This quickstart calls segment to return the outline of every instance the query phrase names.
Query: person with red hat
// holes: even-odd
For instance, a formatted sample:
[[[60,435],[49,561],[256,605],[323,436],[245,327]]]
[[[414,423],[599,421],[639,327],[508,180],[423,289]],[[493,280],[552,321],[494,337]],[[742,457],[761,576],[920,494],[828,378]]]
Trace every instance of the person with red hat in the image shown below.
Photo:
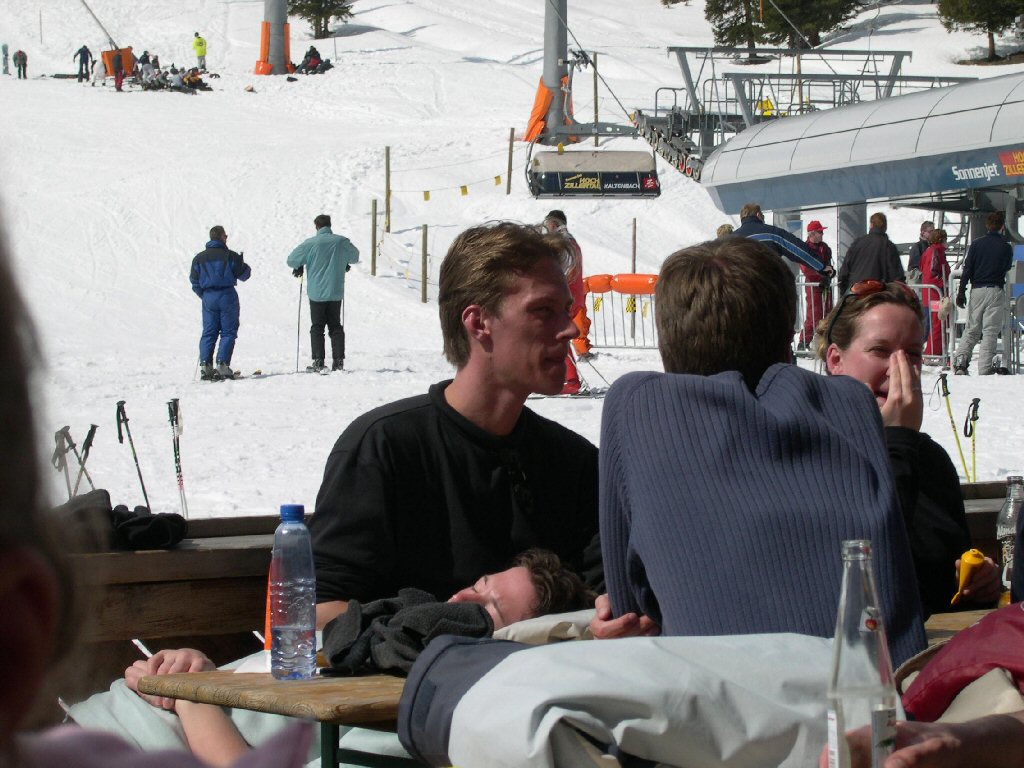
[[[828,279],[819,272],[801,263],[800,267],[805,285],[805,322],[799,338],[798,349],[803,350],[809,349],[814,334],[814,330],[823,317],[832,309],[832,297],[828,287]],[[812,220],[807,227],[806,248],[826,267],[830,267],[832,262],[832,252],[830,247],[822,241],[825,228],[819,220]]]

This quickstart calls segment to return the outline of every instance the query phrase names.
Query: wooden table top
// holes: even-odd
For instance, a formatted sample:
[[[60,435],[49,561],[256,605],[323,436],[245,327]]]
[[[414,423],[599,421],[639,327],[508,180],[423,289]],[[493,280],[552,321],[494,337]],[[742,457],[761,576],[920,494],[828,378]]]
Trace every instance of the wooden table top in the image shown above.
[[[962,630],[972,625],[990,613],[994,609],[979,609],[979,610],[934,614],[924,623],[929,645],[945,640]]]
[[[393,725],[397,719],[398,704],[406,679],[387,675],[348,678],[340,677],[317,677],[307,680],[277,681],[268,673],[235,673],[231,671],[214,671],[142,677],[137,686],[140,692],[224,706],[278,714],[340,725],[382,727]]]

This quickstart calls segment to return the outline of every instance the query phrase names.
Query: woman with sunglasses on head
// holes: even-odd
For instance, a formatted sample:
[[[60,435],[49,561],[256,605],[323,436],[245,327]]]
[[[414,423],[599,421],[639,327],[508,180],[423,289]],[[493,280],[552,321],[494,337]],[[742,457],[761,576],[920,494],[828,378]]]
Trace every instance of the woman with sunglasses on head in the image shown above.
[[[926,613],[950,611],[950,601],[958,588],[959,556],[971,546],[958,475],[946,452],[920,429],[923,416],[923,400],[920,375],[924,340],[922,306],[915,292],[900,282],[883,283],[874,279],[856,282],[819,326],[819,354],[829,375],[848,375],[862,382],[873,392],[880,408],[891,464],[908,532],[921,597]],[[1000,587],[996,565],[988,557],[964,589],[960,608],[992,603],[998,598]]]

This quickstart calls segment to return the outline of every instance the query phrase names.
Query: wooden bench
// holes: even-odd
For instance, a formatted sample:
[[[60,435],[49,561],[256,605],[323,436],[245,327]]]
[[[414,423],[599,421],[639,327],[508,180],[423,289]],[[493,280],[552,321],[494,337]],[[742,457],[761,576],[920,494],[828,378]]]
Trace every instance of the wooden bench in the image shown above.
[[[189,520],[188,537],[173,549],[69,555],[69,560],[76,589],[73,648],[56,666],[31,718],[34,724],[58,723],[64,715],[56,703],[57,695],[72,703],[106,688],[143,654],[131,641],[137,639],[153,652],[164,648],[193,647],[203,651],[218,665],[257,651],[262,646],[251,631],[264,629],[267,579],[277,516]]]
[[[989,481],[974,483],[965,483],[961,485],[968,525],[973,545],[1001,565],[1001,552],[995,535],[996,519],[1006,495],[1006,483],[1002,481]]]

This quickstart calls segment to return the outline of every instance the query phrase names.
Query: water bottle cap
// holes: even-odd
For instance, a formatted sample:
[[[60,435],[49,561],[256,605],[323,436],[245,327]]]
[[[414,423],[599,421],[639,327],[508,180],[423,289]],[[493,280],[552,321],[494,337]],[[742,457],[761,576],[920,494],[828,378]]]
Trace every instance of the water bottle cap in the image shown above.
[[[282,504],[280,507],[280,515],[282,520],[288,522],[300,522],[304,520],[304,504]]]

